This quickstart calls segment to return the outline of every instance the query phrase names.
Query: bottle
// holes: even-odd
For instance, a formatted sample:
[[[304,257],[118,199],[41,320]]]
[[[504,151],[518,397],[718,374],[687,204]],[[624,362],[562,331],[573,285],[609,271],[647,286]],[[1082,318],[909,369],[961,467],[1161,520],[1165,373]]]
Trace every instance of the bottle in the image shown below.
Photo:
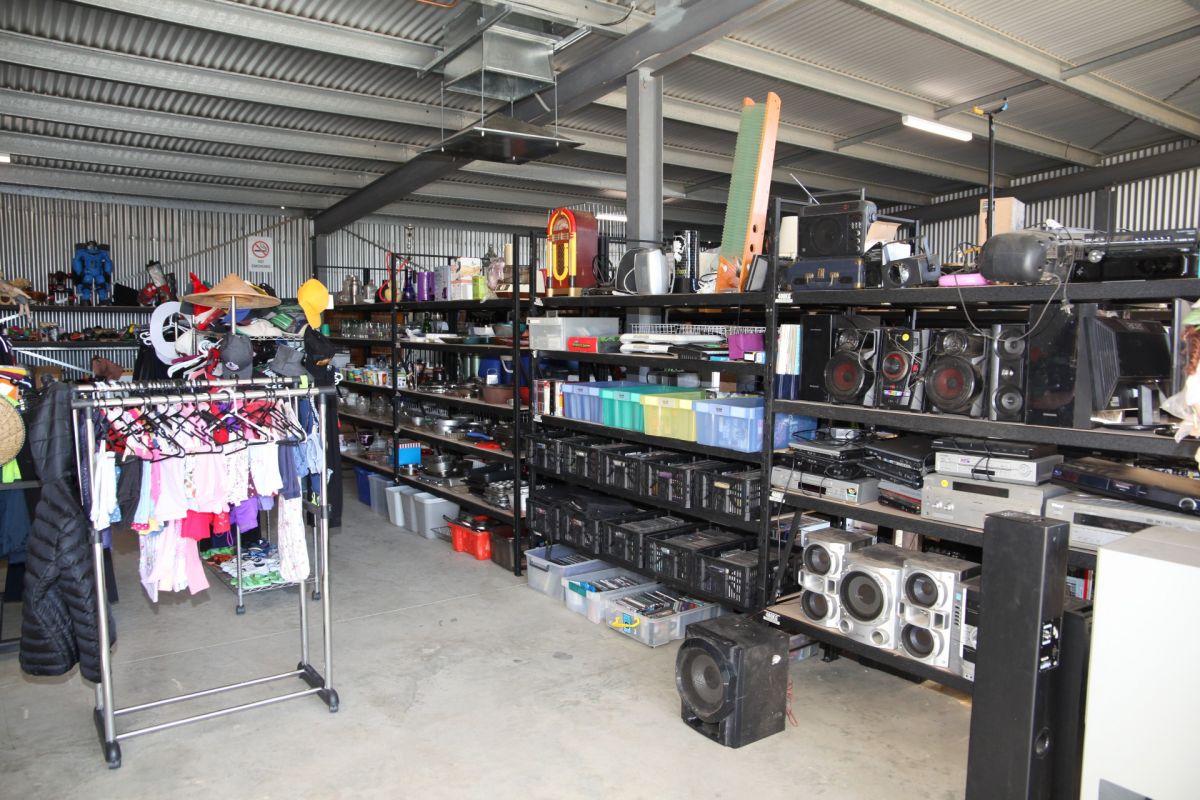
[[[411,268],[406,265],[404,273],[404,285],[401,297],[404,302],[414,302],[416,299],[416,294],[413,275]]]

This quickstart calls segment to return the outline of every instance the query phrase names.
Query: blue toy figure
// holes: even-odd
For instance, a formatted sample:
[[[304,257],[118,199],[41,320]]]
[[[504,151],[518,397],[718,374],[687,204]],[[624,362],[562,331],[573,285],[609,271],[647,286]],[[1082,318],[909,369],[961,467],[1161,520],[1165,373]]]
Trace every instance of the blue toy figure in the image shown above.
[[[94,305],[109,302],[113,270],[113,265],[107,245],[99,245],[93,240],[81,245],[77,245],[72,267],[75,280],[79,287],[78,294],[80,302]]]

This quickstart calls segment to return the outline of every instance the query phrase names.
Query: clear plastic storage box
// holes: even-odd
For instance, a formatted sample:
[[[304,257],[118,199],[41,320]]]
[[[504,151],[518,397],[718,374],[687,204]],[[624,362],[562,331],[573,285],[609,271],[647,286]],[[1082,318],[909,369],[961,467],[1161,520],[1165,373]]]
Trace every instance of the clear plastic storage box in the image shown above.
[[[584,573],[563,578],[564,604],[570,610],[586,616],[592,623],[599,624],[604,621],[605,600],[624,596],[631,593],[659,587],[651,578],[620,568],[610,568],[594,572]]]
[[[730,398],[718,400],[697,400],[693,404],[697,420],[697,441],[701,444],[744,452],[756,452],[761,450],[764,412],[764,400],[760,397],[750,398]]]
[[[615,380],[617,381],[571,382],[562,384],[564,408],[563,417],[600,424],[602,421],[602,404],[599,390],[616,388],[641,386],[641,382],[629,380]]]
[[[655,593],[676,598],[678,604],[688,606],[683,610],[658,616],[653,614],[644,614],[630,600],[644,604],[646,589],[605,600],[604,621],[610,628],[652,647],[656,647],[685,637],[687,628],[691,624],[719,616],[723,610],[719,605],[683,596],[673,590],[658,588]]]
[[[587,572],[600,570],[608,566],[604,562],[579,553],[570,547],[559,544],[551,548],[547,547],[534,548],[526,552],[527,570],[526,574],[529,587],[559,602],[563,601],[563,578]],[[549,550],[550,559],[546,557]]]
[[[626,388],[602,389],[600,393],[602,405],[602,424],[609,426],[640,432],[644,431],[644,412],[641,400],[644,395],[653,394],[671,394],[687,398],[703,398],[703,392],[698,390],[680,390],[679,387],[648,384]]]
[[[648,394],[641,397],[644,416],[644,432],[649,435],[671,438],[692,442],[696,441],[697,433],[696,416],[693,406],[693,398],[678,396],[674,394],[658,395]]]

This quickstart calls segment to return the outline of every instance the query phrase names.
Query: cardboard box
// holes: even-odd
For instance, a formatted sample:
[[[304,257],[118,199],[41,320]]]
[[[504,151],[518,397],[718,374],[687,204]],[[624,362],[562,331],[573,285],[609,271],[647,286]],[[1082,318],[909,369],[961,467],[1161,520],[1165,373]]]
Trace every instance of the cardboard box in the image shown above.
[[[995,216],[993,226],[993,234],[1023,230],[1026,226],[1025,215],[1025,204],[1014,197],[1003,197],[995,199]],[[987,198],[980,199],[978,230],[976,243],[982,246],[986,242],[987,236],[986,210],[987,206]]]

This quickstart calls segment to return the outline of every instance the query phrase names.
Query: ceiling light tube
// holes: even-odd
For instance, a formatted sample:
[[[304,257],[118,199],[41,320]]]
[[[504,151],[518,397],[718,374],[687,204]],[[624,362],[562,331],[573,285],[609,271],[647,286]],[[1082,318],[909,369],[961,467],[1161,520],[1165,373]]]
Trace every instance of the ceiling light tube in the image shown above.
[[[625,213],[615,212],[600,212],[595,215],[595,218],[600,221],[627,222],[627,216]]]
[[[905,114],[901,116],[903,125],[964,142],[972,141],[973,136],[971,132],[919,117]]]
[[[11,163],[11,155],[8,153],[0,153],[0,163]]]

